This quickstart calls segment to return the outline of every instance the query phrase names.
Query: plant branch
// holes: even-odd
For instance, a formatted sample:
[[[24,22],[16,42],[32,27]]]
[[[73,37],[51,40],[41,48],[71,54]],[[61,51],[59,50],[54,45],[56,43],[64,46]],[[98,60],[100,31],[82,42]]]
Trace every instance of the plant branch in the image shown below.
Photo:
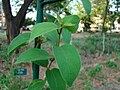
[[[43,2],[42,3],[43,6],[47,4],[56,3],[54,2],[65,1],[63,0],[46,0]]]
[[[19,25],[22,21],[22,19],[23,21],[26,15],[27,10],[29,6],[33,0],[24,0],[24,2],[18,12],[15,18],[16,18],[17,21],[16,21]],[[18,22],[18,20],[19,20],[19,21]]]
[[[50,64],[48,66],[48,70],[50,68],[55,59],[56,58],[50,58]]]

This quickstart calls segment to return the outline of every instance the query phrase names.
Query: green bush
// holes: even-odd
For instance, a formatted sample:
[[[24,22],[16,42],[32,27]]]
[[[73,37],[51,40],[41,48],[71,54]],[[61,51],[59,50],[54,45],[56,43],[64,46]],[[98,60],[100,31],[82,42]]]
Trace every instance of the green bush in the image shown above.
[[[93,35],[87,38],[77,39],[73,39],[73,41],[72,41],[75,46],[80,49],[84,51],[89,51],[93,54],[97,51],[103,52],[102,51],[103,45],[102,44],[103,40],[102,42],[102,36],[98,35]],[[120,39],[118,37],[119,33],[116,37],[116,34],[113,33],[111,36],[110,52],[110,53],[114,52],[118,53],[116,52],[120,52]],[[105,53],[108,53],[108,37],[110,36],[106,35],[105,42]]]

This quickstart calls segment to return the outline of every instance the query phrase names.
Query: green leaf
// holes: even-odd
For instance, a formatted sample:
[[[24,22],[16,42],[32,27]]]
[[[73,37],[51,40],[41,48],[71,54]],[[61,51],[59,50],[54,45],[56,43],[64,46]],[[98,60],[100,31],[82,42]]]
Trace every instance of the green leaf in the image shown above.
[[[68,44],[70,43],[71,37],[71,32],[67,31],[69,30],[63,29],[62,32],[62,36],[64,41]]]
[[[24,52],[18,57],[16,62],[14,63],[16,64],[21,63],[25,62],[23,63],[27,62],[31,62],[41,60],[48,60],[49,58],[49,54],[44,50],[39,49],[35,48],[30,48],[32,49],[29,49]]]
[[[45,34],[58,29],[58,26],[55,24],[51,22],[42,22],[44,23],[39,23],[33,26],[30,38],[30,42],[31,41],[37,37]]]
[[[64,45],[60,47],[54,47],[53,49],[55,57],[55,59],[57,63],[60,70],[61,74],[62,75],[64,80],[66,81],[69,86],[71,86],[73,82],[76,78],[80,70],[81,64],[81,60],[79,54],[74,46],[70,45]]]
[[[66,88],[66,84],[61,75],[58,69],[54,69],[50,70],[47,70],[46,73],[46,77],[48,82],[51,89],[52,90],[68,90]]]
[[[46,82],[45,80],[33,80],[31,84],[29,85],[28,90],[44,90],[41,88],[43,88]]]
[[[44,15],[46,18],[48,22],[55,22],[56,18],[53,16],[49,14],[45,13],[44,14]]]
[[[77,31],[80,20],[80,18],[76,15],[71,15],[67,16],[63,18],[63,23],[62,21],[63,28],[65,28],[69,30],[71,32],[76,32]]]
[[[88,0],[82,0],[83,6],[87,15],[90,15],[91,11],[91,2]]]
[[[53,31],[51,32],[50,32],[44,35],[48,38],[48,39],[53,45],[57,45],[56,44],[58,41],[58,35],[57,31]]]
[[[12,41],[8,47],[8,55],[10,55],[16,48],[20,48],[19,47],[27,44],[30,38],[30,33],[24,33],[22,34],[21,34],[14,39]]]
[[[57,19],[60,24],[62,24],[62,20],[59,14],[57,12]]]
[[[47,67],[49,62],[47,61],[49,60],[40,60],[38,61],[34,61],[34,63],[40,66]]]

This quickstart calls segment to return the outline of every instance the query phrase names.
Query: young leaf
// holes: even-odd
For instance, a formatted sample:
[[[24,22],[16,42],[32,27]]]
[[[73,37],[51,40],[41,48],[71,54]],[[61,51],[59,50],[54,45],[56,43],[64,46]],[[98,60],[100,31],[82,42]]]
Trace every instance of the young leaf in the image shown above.
[[[51,70],[47,70],[46,73],[46,77],[49,85],[51,89],[49,90],[68,90],[66,88],[66,84],[61,75],[58,69],[53,69]]]
[[[14,63],[16,64],[25,62],[23,63],[27,62],[30,62],[42,60],[48,60],[49,58],[49,54],[44,50],[39,49],[35,48],[30,48],[32,49],[29,49],[24,52],[18,57],[16,62]]]
[[[33,80],[35,81],[31,81],[33,82],[29,85],[28,90],[43,90],[43,86],[45,85],[46,81],[44,80]]]
[[[30,38],[30,33],[25,33],[21,34],[14,39],[13,39],[8,48],[8,55],[10,55],[15,49],[28,43],[28,42]]]
[[[62,75],[64,80],[66,81],[69,86],[71,86],[73,82],[76,78],[80,70],[81,64],[81,60],[79,54],[74,46],[70,45],[64,45],[60,47],[54,47],[53,49],[55,57],[55,59],[59,67],[61,74]]]
[[[63,29],[62,32],[62,36],[64,41],[68,44],[70,43],[71,37],[71,32],[67,31],[69,30]]]
[[[57,12],[57,19],[60,24],[62,24],[62,20],[59,14]]]
[[[91,2],[88,0],[82,0],[83,6],[87,15],[90,15],[91,11]]]
[[[45,34],[58,29],[58,26],[55,24],[51,22],[42,22],[44,23],[39,23],[33,26],[30,38],[30,42],[31,41],[37,37]]]
[[[71,15],[64,17],[62,21],[63,28],[65,28],[69,30],[71,32],[76,32],[77,31],[80,20],[80,18],[76,15]]]

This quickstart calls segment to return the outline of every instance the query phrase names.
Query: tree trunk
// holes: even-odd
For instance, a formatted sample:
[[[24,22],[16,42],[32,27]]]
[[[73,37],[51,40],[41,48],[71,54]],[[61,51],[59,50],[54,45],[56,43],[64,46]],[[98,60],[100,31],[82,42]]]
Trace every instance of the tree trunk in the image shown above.
[[[30,4],[33,0],[24,0],[24,2],[20,9],[19,10],[16,16],[14,17],[12,14],[10,3],[10,0],[2,0],[3,8],[6,20],[7,28],[6,32],[8,44],[17,36],[19,35],[20,29],[25,19],[26,13],[27,10]]]
[[[6,20],[7,26],[6,34],[7,36],[8,44],[17,36],[18,36],[20,31],[19,24],[18,25],[16,21],[15,23],[15,17],[11,17],[13,18],[10,20]]]

